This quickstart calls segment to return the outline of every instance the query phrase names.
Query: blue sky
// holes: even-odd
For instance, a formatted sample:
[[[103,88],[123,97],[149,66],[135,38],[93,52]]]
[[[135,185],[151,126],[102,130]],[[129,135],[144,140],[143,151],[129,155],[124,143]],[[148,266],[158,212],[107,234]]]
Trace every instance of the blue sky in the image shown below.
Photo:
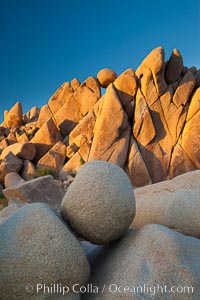
[[[40,107],[48,102],[49,98],[63,82],[72,80],[75,76],[82,82],[89,76],[95,76],[100,69],[106,67],[113,68],[118,74],[129,67],[136,69],[146,55],[154,48],[158,46],[164,46],[167,59],[173,48],[178,48],[183,56],[185,65],[200,67],[200,0],[186,1],[136,0],[103,0],[99,1],[93,0],[76,1],[58,0],[0,0],[0,121],[3,117],[3,111],[12,107],[17,101],[21,101],[24,113],[34,106]]]

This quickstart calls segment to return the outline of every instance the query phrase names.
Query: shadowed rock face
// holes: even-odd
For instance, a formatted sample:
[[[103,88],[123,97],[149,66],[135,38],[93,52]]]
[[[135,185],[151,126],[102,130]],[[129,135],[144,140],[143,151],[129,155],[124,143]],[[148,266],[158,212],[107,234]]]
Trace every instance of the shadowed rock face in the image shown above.
[[[88,254],[91,264],[91,277],[89,283],[100,288],[97,293],[83,295],[83,299],[88,300],[102,300],[100,299],[108,300],[123,299],[132,300],[145,299],[182,300],[193,299],[198,300],[200,296],[199,282],[200,276],[198,269],[199,267],[199,261],[198,256],[200,244],[199,238],[188,237],[175,231],[160,225],[151,224],[153,225],[146,225],[136,230],[130,231],[121,239],[102,248],[95,249]],[[178,287],[179,286],[195,287],[192,294],[192,288],[185,293],[169,293],[172,286]],[[167,286],[167,292],[162,292],[161,286]],[[144,291],[144,284],[152,289]]]
[[[181,53],[174,48],[168,61],[166,61],[163,47],[158,47],[150,52],[135,72],[130,68],[125,71],[117,77],[116,73],[109,69],[104,69],[98,72],[97,78],[89,76],[82,84],[75,78],[71,81],[63,84],[50,99],[47,105],[40,110],[35,108],[23,116],[20,109],[21,105],[17,103],[9,112],[5,112],[5,118],[0,128],[0,149],[1,153],[8,145],[19,142],[34,143],[36,147],[37,152],[33,162],[37,163],[40,158],[44,167],[48,168],[47,159],[43,156],[53,148],[58,141],[63,142],[67,147],[66,155],[59,165],[60,177],[63,181],[70,172],[77,172],[83,163],[92,160],[103,160],[114,163],[124,169],[131,180],[133,186],[138,187],[172,178],[178,175],[200,168],[200,127],[198,126],[200,119],[200,71],[194,67],[190,68],[185,67]],[[105,95],[101,95],[101,86],[106,87]],[[52,160],[56,159],[56,154],[52,154]]]

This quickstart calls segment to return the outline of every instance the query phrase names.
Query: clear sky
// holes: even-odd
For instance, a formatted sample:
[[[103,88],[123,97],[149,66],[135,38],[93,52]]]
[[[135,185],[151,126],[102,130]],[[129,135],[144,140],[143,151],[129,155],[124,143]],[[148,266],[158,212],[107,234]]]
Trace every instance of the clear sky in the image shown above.
[[[0,122],[3,117],[3,111],[12,107],[17,101],[21,101],[24,113],[34,106],[40,107],[48,102],[49,98],[63,82],[69,81],[75,77],[83,81],[89,76],[95,76],[100,69],[106,67],[113,68],[118,74],[129,67],[136,69],[146,55],[155,47],[160,46],[165,47],[166,58],[169,58],[172,49],[177,47],[182,54],[186,65],[200,67],[200,0],[164,0],[114,0],[77,0],[73,1],[63,0],[0,0]]]

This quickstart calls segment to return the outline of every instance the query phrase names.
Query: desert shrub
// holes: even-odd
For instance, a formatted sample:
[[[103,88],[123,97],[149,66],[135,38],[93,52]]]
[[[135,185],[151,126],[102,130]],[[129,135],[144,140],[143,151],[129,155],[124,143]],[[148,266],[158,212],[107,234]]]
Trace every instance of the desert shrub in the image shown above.
[[[35,178],[36,178],[49,175],[53,176],[55,178],[57,177],[55,171],[52,170],[47,168],[38,168],[40,169],[36,169],[35,174]]]
[[[2,194],[0,194],[0,209],[1,211],[4,207],[8,206],[8,199]]]

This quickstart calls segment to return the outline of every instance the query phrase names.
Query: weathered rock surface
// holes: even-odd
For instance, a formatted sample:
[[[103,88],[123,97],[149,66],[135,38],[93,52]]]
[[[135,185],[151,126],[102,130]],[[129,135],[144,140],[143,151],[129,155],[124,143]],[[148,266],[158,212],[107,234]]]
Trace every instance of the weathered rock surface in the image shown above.
[[[59,141],[39,160],[37,164],[37,168],[45,168],[50,169],[56,172],[57,172],[61,169],[66,158],[66,148],[65,144],[60,141]]]
[[[20,208],[17,204],[12,204],[6,207],[1,210],[0,211],[0,226],[3,223],[12,215]]]
[[[173,49],[172,53],[166,67],[165,74],[165,78],[168,84],[172,83],[179,79],[180,76],[182,71],[183,71],[183,60],[181,54],[177,49]]]
[[[52,96],[49,100],[48,102],[48,106],[52,114],[55,115],[58,110],[64,105],[73,94],[73,90],[69,82],[66,82],[62,84]]]
[[[127,174],[131,180],[131,182],[134,188],[150,184],[152,183],[151,180],[149,173],[147,169],[144,161],[140,152],[137,144],[132,135],[131,137],[128,154],[127,164],[125,170]]]
[[[25,124],[35,122],[37,122],[40,112],[40,109],[39,108],[35,106],[36,107],[33,107],[30,111],[23,115],[23,123]]]
[[[100,70],[97,75],[98,80],[100,84],[103,88],[107,88],[109,84],[114,82],[117,77],[116,73],[112,70],[108,68],[103,68],[105,69]]]
[[[165,55],[164,50],[162,47],[158,47],[158,48],[153,49],[142,62],[141,64],[136,71],[136,75],[140,78],[141,78],[143,73],[146,68],[150,69],[151,73],[152,73],[153,79],[157,93],[160,95],[166,90],[167,86],[164,76],[164,61]]]
[[[118,165],[123,168],[127,157],[128,148],[130,136],[130,127],[127,116],[123,108],[114,86],[110,84],[106,92],[104,99],[100,106],[99,113],[98,113],[94,129],[94,135],[88,160],[105,160]],[[112,120],[112,122],[109,121]]]
[[[44,105],[41,109],[39,115],[37,123],[37,128],[41,128],[43,124],[47,122],[49,119],[53,117],[52,113],[48,105]]]
[[[54,169],[60,172],[59,176],[64,181],[70,173],[76,173],[84,163],[93,160],[104,160],[118,165],[126,171],[134,187],[138,187],[166,180],[187,172],[200,168],[200,133],[199,129],[200,105],[200,74],[196,67],[185,67],[182,56],[178,49],[173,49],[169,60],[165,60],[165,53],[163,47],[157,47],[151,51],[138,67],[135,73],[132,68],[127,69],[118,76],[112,69],[103,69],[97,74],[97,78],[90,76],[83,83],[75,78],[70,82],[66,82],[52,95],[47,104],[41,108],[34,107],[27,113],[23,115],[20,102],[16,104],[10,111],[5,111],[4,120],[0,128],[0,152],[8,153],[7,146],[19,143],[31,143],[35,144],[37,152],[34,159],[26,157],[36,165],[42,159],[45,166],[48,160]],[[51,154],[45,155],[59,141],[64,143],[67,147],[66,160],[59,160],[59,168]],[[106,92],[101,96],[101,87],[106,87]]]
[[[53,147],[58,141],[62,140],[62,136],[56,126],[52,118],[50,118],[36,133],[34,137],[31,139],[31,143],[35,144],[37,151],[37,153],[35,159],[37,161]]]
[[[1,247],[0,251],[1,261],[1,276],[0,287],[2,299],[9,300],[19,299],[23,300],[32,299],[53,299],[57,300],[62,298],[60,294],[54,294],[50,297],[41,290],[37,293],[36,288],[37,284],[41,282],[49,286],[53,283],[57,283],[62,286],[69,286],[70,290],[74,284],[86,285],[89,276],[90,268],[83,249],[78,241],[68,229],[50,209],[47,205],[37,203],[24,206],[15,213],[0,226],[0,231]],[[65,294],[66,299],[77,299],[77,295],[69,295]],[[30,282],[34,289],[26,291],[25,287]]]
[[[8,173],[5,177],[4,182],[5,188],[9,188],[23,183],[26,181],[20,176],[19,175],[19,174],[15,172],[12,172]]]
[[[30,180],[34,179],[35,177],[35,167],[33,163],[28,160],[25,160],[23,164],[23,166],[21,170],[21,175],[23,179],[27,181]]]
[[[89,78],[77,88],[74,94],[75,99],[78,101],[82,115],[85,116],[89,111],[95,104],[99,99],[100,97],[100,88],[98,83],[96,79],[92,77]]]
[[[20,159],[11,152],[9,152],[3,160],[1,158],[0,163],[0,182],[3,183],[6,175],[7,174],[11,172],[16,172],[18,173],[22,167],[23,163],[21,159]]]
[[[80,152],[76,152],[68,162],[66,162],[66,163],[59,172],[59,178],[63,180],[65,180],[69,174],[76,174],[84,163],[80,154],[78,153]]]
[[[54,117],[56,124],[60,130],[62,135],[64,136],[68,135],[71,131],[78,123],[82,118],[82,115],[79,102],[77,100],[72,93],[72,96],[69,98],[67,100],[55,114]]]
[[[196,170],[179,176],[173,179],[148,186],[139,188],[134,190],[137,210],[136,215],[130,227],[133,228],[138,228],[146,224],[159,224],[176,230],[188,235],[200,238],[200,224],[199,220],[200,208],[200,170]]]
[[[92,252],[90,255],[92,264],[91,270],[92,274],[91,278],[89,282],[94,286],[98,286],[99,290],[99,294],[86,294],[84,299],[102,299],[107,300],[122,299],[135,300],[139,299],[172,300],[198,300],[200,296],[200,290],[199,285],[200,275],[199,270],[200,264],[199,259],[200,243],[199,239],[186,236],[175,231],[159,225],[147,225],[137,230],[128,232],[123,238],[107,246],[102,250],[97,249],[97,253]],[[116,292],[116,286],[120,289]]]
[[[36,148],[34,144],[30,143],[14,143],[14,144],[9,146],[5,148],[1,154],[1,159],[4,159],[10,151],[11,152],[20,158],[29,160],[33,160],[36,154]]]
[[[62,200],[64,196],[64,191],[58,184],[54,182],[53,178],[50,174],[46,176],[40,177],[11,187],[3,190],[3,193],[7,199],[19,199],[28,203],[42,202],[48,204],[52,209],[57,210],[61,207],[60,206]]]
[[[73,182],[70,186],[62,202],[61,211],[63,218],[67,220],[73,229],[81,236],[85,239],[95,244],[106,244],[113,240],[117,239],[125,233],[135,215],[135,205],[134,196],[131,184],[126,174],[118,166],[102,161],[91,161],[82,167],[76,176]]]
[[[128,69],[125,71],[117,78],[116,79],[113,84],[117,90],[118,95],[123,106],[130,120],[131,120],[133,116],[134,106],[134,102],[133,104],[134,98],[135,94],[136,96],[137,88],[137,78],[134,71],[132,69]]]
[[[17,102],[10,110],[6,115],[4,119],[3,125],[4,127],[15,128],[19,128],[22,124],[22,116],[23,118],[22,111],[22,107],[20,102]]]

